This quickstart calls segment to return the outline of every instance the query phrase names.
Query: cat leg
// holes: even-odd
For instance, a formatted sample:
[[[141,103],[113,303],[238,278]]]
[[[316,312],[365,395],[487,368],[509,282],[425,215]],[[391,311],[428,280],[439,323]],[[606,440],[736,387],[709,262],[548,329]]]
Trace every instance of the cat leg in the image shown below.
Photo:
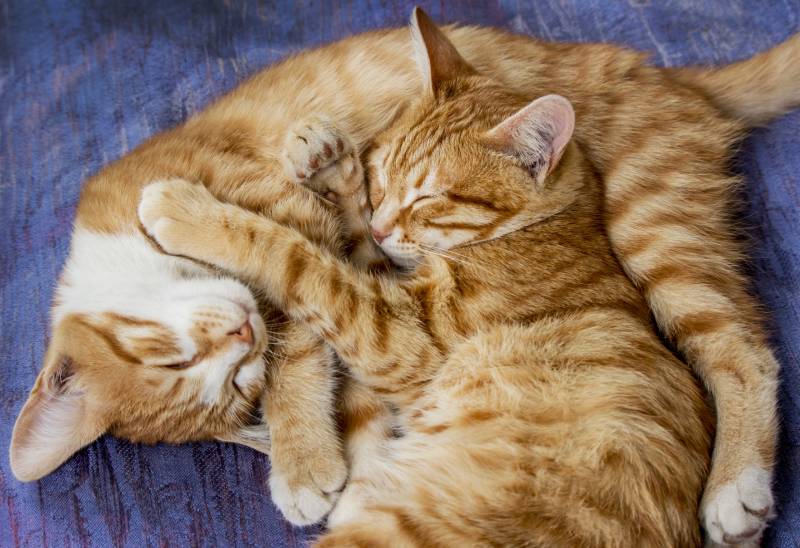
[[[370,211],[362,167],[357,148],[347,134],[338,129],[331,121],[323,117],[310,117],[292,126],[285,139],[282,160],[287,178],[313,190],[338,205],[346,238],[353,243],[349,258],[355,265],[381,267],[387,260],[370,236]],[[336,169],[328,169],[334,162],[339,164]]]
[[[301,326],[289,325],[276,352],[281,356],[269,371],[269,384],[261,403],[271,436],[271,470],[269,482],[273,500],[288,520],[297,525],[316,523],[329,513],[338,497],[347,477],[347,468],[335,418],[335,358],[331,350],[317,337]]]
[[[411,283],[402,284],[398,280],[381,278],[362,271],[314,244],[297,231],[251,212],[217,201],[204,187],[179,180],[154,183],[145,188],[139,210],[139,216],[147,232],[169,253],[189,256],[230,271],[260,288],[292,319],[305,323],[330,344],[358,379],[379,391],[382,396],[412,399],[445,354],[448,339],[440,334],[452,328],[452,315],[446,289],[438,289],[451,276],[445,261],[433,258]],[[430,299],[442,299],[443,303],[426,304]]]
[[[748,283],[739,270],[740,251],[727,216],[728,201],[738,181],[720,174],[726,169],[721,151],[716,166],[708,158],[717,153],[709,149],[706,155],[695,159],[689,151],[696,145],[696,134],[676,121],[670,125],[669,145],[655,135],[629,154],[621,153],[617,165],[607,176],[607,226],[613,248],[630,278],[641,288],[662,331],[673,341],[712,392],[717,412],[717,431],[711,471],[701,505],[701,516],[712,542],[728,545],[757,540],[773,513],[771,481],[777,435],[776,404],[778,364],[769,346],[757,302],[747,291]]]
[[[316,193],[302,185],[298,185],[285,177],[279,161],[276,159],[260,167],[257,175],[249,174],[245,180],[232,184],[227,180],[227,186],[209,185],[208,189],[214,196],[223,196],[226,203],[234,204],[240,207],[261,215],[267,216],[282,224],[294,228],[319,245],[338,255],[342,254],[347,243],[343,236],[339,210],[336,205],[319,197]]]
[[[339,403],[343,426],[343,437],[349,469],[349,478],[345,488],[328,518],[328,526],[333,527],[358,516],[369,498],[370,485],[379,480],[388,458],[387,443],[392,438],[392,425],[395,419],[387,406],[373,391],[349,376],[344,376],[340,393]]]

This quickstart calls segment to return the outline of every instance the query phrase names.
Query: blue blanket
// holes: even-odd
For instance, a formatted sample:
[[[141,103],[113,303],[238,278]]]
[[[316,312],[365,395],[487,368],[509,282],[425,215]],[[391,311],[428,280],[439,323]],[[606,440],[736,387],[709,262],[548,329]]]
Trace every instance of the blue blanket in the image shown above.
[[[41,362],[48,331],[48,311],[55,283],[66,254],[74,211],[82,181],[153,134],[178,123],[253,72],[295,51],[375,27],[403,25],[413,5],[399,0],[336,0],[324,2],[202,0],[198,1],[0,0],[0,299],[3,305],[0,338],[0,545],[35,546],[253,545],[285,546],[304,545],[316,530],[293,529],[282,520],[268,498],[266,458],[244,448],[211,443],[172,447],[142,447],[105,437],[39,483],[19,484],[11,474],[6,456],[14,420],[27,396]],[[499,0],[490,2],[434,3],[425,7],[436,20],[493,25],[552,40],[617,42],[650,52],[656,64],[726,63],[768,48],[800,30],[800,1],[723,0],[704,2],[681,0],[539,0],[525,3]],[[752,236],[752,270],[755,288],[772,314],[775,346],[783,366],[780,398],[783,423],[776,487],[780,515],[766,537],[770,546],[800,545],[800,398],[795,390],[800,380],[800,131],[800,113],[795,113],[753,133],[741,149],[737,168],[746,176],[749,210],[741,220]]]

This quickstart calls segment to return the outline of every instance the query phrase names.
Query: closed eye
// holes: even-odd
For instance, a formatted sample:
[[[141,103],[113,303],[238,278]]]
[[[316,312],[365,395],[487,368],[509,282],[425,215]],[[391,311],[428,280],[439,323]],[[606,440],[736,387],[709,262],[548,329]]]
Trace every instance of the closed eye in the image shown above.
[[[159,365],[158,367],[173,370],[184,370],[189,368],[195,365],[200,362],[199,356],[195,356],[195,357],[189,360],[185,361],[166,364]]]
[[[437,195],[426,195],[424,196],[420,196],[411,203],[412,207],[420,207],[435,201],[440,197]]]
[[[159,366],[169,369],[176,370],[181,370],[189,368],[195,364],[193,361],[185,361],[181,362],[163,365]]]
[[[385,191],[376,172],[376,168],[370,163],[366,166],[365,175],[368,192],[368,196],[373,210],[377,209],[385,197]]]

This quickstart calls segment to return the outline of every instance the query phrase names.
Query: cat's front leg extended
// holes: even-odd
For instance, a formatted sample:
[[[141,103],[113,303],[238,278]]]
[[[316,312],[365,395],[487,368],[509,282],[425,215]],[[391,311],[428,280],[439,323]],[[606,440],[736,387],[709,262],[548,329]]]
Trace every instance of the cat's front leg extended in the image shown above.
[[[272,499],[287,519],[295,525],[305,525],[318,522],[331,511],[338,498],[348,476],[347,465],[336,420],[335,357],[329,347],[307,329],[295,323],[287,327],[276,350],[277,359],[268,370],[268,388],[262,399],[262,409],[271,434],[270,471],[269,483]]]
[[[139,210],[140,219],[145,229],[168,253],[187,256],[223,268],[265,290],[268,296],[293,319],[307,324],[331,346],[361,381],[389,394],[404,392],[409,385],[420,386],[442,357],[446,343],[430,329],[430,319],[423,314],[424,305],[417,301],[419,294],[437,294],[434,280],[419,279],[419,283],[427,284],[424,292],[364,272],[319,247],[295,230],[240,208],[218,201],[201,186],[178,180],[154,183],[145,188]]]
[[[262,402],[271,436],[271,467],[270,484],[273,500],[287,519],[298,526],[319,522],[332,508],[347,477],[347,470],[334,414],[334,357],[326,345],[316,336],[299,326],[291,326],[283,336],[279,359],[270,372],[270,387]],[[230,213],[243,210],[217,201],[202,185],[180,180],[170,180],[152,184],[146,188],[140,208],[140,216],[149,233],[170,253],[183,255],[216,264],[233,249],[220,226],[237,233],[236,217]],[[250,245],[258,245],[248,240]]]

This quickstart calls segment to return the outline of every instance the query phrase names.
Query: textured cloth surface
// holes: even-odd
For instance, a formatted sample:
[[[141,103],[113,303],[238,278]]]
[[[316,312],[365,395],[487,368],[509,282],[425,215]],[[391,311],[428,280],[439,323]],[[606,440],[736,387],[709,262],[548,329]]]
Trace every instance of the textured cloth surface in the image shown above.
[[[317,2],[158,1],[0,0],[0,298],[2,302],[2,330],[0,334],[0,546],[304,545],[316,531],[295,529],[283,522],[268,498],[266,459],[248,449],[212,443],[172,447],[141,447],[105,437],[40,482],[22,485],[12,477],[6,456],[13,423],[35,378],[45,348],[52,291],[67,251],[72,220],[82,180],[153,134],[178,123],[254,71],[295,51],[371,28],[405,24],[412,3],[369,0]],[[800,0],[720,0],[708,3],[691,0],[540,0],[445,3],[425,5],[435,20],[493,25],[552,40],[614,42],[651,52],[655,64],[727,63],[768,48],[800,30]],[[770,546],[800,546],[800,398],[797,393],[800,350],[800,113],[795,113],[754,132],[738,154],[738,168],[746,175],[749,210],[741,221],[753,237],[752,268],[756,288],[773,317],[775,344],[783,367],[780,398],[783,423],[776,489],[780,515],[766,537]]]

